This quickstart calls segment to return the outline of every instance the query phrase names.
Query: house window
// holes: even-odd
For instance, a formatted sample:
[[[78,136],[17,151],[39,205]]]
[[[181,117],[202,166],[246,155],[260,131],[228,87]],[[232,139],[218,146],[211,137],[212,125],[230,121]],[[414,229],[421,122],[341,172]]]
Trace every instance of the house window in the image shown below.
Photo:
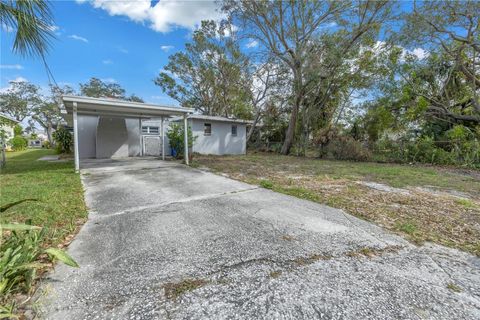
[[[231,130],[232,137],[233,136],[237,136],[237,125],[232,125]]]
[[[157,126],[142,126],[142,134],[146,134],[157,135],[159,134],[159,127]]]
[[[209,123],[205,123],[204,126],[204,135],[206,136],[210,136],[211,134],[211,124]]]

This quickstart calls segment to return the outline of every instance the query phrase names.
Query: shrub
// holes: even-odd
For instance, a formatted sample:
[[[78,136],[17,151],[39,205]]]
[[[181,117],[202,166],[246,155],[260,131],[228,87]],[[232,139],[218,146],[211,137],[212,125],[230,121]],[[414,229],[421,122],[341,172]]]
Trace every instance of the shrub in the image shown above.
[[[329,142],[324,151],[327,157],[332,157],[337,160],[367,161],[371,159],[371,153],[367,148],[363,146],[361,142],[357,141],[349,136],[337,136]]]
[[[14,136],[13,138],[9,140],[9,143],[14,151],[19,151],[24,150],[26,149],[28,144],[28,140],[21,136]]]
[[[182,158],[184,154],[184,126],[177,123],[171,123],[167,132],[167,136],[169,140],[170,147],[175,150],[174,154],[177,159]],[[193,144],[197,137],[194,137],[192,131],[190,127],[188,127],[188,139],[189,143],[188,147],[191,148]]]
[[[53,137],[56,142],[57,151],[60,153],[71,153],[73,144],[73,137],[71,133],[67,129],[63,127],[59,127],[53,134]]]
[[[47,140],[46,140],[42,142],[42,148],[49,149],[51,148],[51,143]]]
[[[14,127],[14,137],[18,136],[22,136],[23,132],[23,129],[21,125],[17,124]]]

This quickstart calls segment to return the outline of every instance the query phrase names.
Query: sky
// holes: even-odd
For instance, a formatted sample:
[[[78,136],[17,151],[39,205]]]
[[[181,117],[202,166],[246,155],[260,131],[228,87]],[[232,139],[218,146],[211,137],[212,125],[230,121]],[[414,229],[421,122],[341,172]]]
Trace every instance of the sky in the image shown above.
[[[75,1],[51,1],[55,24],[51,27],[55,30],[56,37],[47,56],[47,62],[57,83],[61,85],[70,85],[77,89],[79,83],[85,83],[92,77],[96,77],[106,82],[116,82],[126,89],[128,95],[135,93],[147,102],[164,105],[179,105],[176,101],[167,96],[160,88],[154,84],[153,80],[168,62],[168,56],[183,49],[186,42],[190,40],[192,32],[203,19],[220,19],[223,15],[217,10],[219,5],[209,1],[184,1],[180,2],[164,1],[107,1],[103,0],[85,1]],[[14,33],[2,26],[1,32],[0,81],[0,90],[8,88],[10,81],[24,79],[41,87],[45,93],[49,83],[44,64],[37,58],[25,58],[12,52]]]
[[[90,0],[51,1],[54,20],[52,27],[56,37],[47,56],[47,62],[57,84],[73,86],[77,91],[80,83],[86,83],[92,76],[109,83],[117,83],[127,90],[127,95],[135,94],[150,103],[175,106],[180,104],[164,93],[161,88],[155,85],[153,80],[168,62],[168,56],[184,49],[185,43],[191,40],[192,32],[197,28],[201,21],[209,19],[218,20],[223,17],[218,5],[213,1],[203,0],[169,1],[132,0]],[[42,93],[47,94],[49,81],[44,65],[39,58],[25,58],[12,52],[14,32],[1,26],[0,92],[9,87],[9,81],[26,80],[41,87]],[[241,47],[246,51],[255,50],[259,44],[255,41],[245,40]],[[410,52],[418,56],[425,56],[426,52],[419,47]],[[411,3],[403,2],[399,4],[403,12]]]

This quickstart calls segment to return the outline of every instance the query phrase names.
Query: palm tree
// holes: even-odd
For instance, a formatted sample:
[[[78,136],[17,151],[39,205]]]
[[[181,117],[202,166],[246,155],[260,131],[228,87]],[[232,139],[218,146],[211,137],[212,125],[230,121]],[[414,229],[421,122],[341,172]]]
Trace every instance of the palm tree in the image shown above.
[[[49,3],[45,0],[0,0],[0,25],[5,28],[16,30],[15,40],[13,46],[13,51],[24,56],[30,55],[33,56],[39,56],[43,59],[50,45],[50,40],[54,39],[53,20]]]

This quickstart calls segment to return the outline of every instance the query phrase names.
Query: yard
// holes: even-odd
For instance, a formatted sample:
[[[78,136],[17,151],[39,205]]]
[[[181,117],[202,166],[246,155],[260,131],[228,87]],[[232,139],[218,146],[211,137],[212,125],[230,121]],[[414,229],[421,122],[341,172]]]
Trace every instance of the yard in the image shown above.
[[[7,153],[7,167],[2,169],[0,186],[1,192],[0,208],[1,212],[0,223],[25,222],[30,220],[33,225],[44,227],[48,230],[44,245],[55,245],[61,247],[64,242],[70,240],[77,229],[87,219],[87,212],[83,197],[83,191],[79,175],[74,173],[71,161],[58,162],[36,161],[41,157],[54,154],[55,150],[36,150]]]
[[[244,156],[206,156],[196,155],[193,166],[227,175],[232,178],[254,184],[280,192],[342,209],[353,215],[375,223],[385,228],[402,235],[412,242],[419,244],[429,241],[460,249],[480,256],[480,172],[476,171],[451,168],[322,160],[311,158],[302,158],[266,153],[254,153]]]

